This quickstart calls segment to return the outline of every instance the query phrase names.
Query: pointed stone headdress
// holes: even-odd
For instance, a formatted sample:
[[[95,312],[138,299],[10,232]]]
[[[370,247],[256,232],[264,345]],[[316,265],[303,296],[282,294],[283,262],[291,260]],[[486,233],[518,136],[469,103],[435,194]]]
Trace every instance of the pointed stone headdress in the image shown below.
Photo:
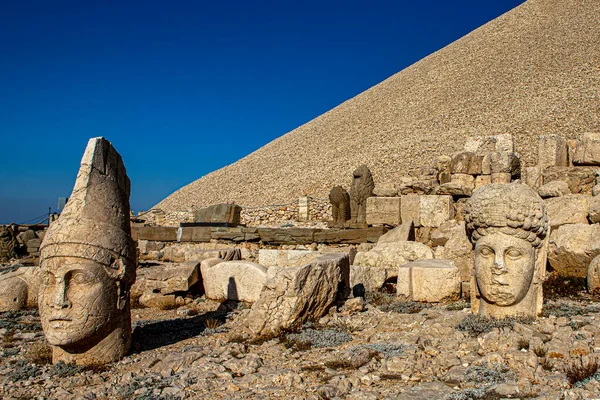
[[[130,182],[121,158],[110,142],[101,137],[89,139],[72,193],[59,219],[51,224],[40,248],[42,262],[53,257],[78,257],[103,264],[111,279],[117,280],[126,285],[132,284],[135,279],[136,247],[131,237],[129,197],[130,193]]]

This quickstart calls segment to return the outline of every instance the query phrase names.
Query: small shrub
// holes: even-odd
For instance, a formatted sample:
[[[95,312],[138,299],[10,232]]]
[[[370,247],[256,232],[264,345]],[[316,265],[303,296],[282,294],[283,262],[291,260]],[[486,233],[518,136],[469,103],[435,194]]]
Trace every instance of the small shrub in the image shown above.
[[[547,351],[545,347],[543,346],[539,346],[535,348],[534,347],[533,351],[536,356],[542,358],[546,356]]]
[[[466,308],[470,308],[471,304],[468,302],[464,301],[459,301],[450,303],[446,306],[446,310],[453,311],[458,311],[462,310]]]
[[[394,295],[388,293],[384,293],[377,291],[376,292],[370,291],[365,292],[365,300],[370,304],[378,307],[383,305],[388,304],[394,301],[395,297]]]
[[[570,385],[572,386],[579,382],[584,382],[589,378],[594,376],[598,371],[600,367],[599,362],[595,359],[591,359],[584,363],[582,359],[577,360],[568,365],[565,371],[568,380]]]
[[[311,347],[319,348],[328,347],[335,347],[352,340],[352,336],[347,332],[334,329],[324,329],[320,330],[310,328],[304,329],[298,333],[286,334],[286,340],[290,340],[296,342],[304,342],[303,346],[306,347],[309,343]]]
[[[480,334],[492,331],[495,328],[512,328],[516,322],[527,324],[533,322],[535,318],[529,317],[509,317],[502,319],[489,318],[481,315],[469,314],[462,321],[457,324],[455,328],[461,331],[466,332],[472,337],[478,337]]]
[[[27,352],[26,356],[29,361],[34,364],[41,365],[50,364],[52,361],[52,350],[50,346],[45,342],[35,342],[30,348]]]
[[[543,358],[540,363],[543,369],[547,371],[552,371],[552,370],[554,367],[554,362],[549,358]]]
[[[205,327],[208,329],[216,329],[223,323],[217,319],[208,318],[208,319],[204,321]]]
[[[11,366],[11,370],[7,375],[8,379],[13,382],[24,380],[35,377],[41,374],[42,372],[39,366],[30,363],[26,360],[18,360]]]
[[[572,317],[578,315],[583,315],[591,313],[595,313],[600,312],[600,307],[596,306],[583,306],[574,304],[560,303],[550,303],[544,305],[543,314],[544,317],[548,317],[552,315],[556,316],[557,318],[562,317]],[[581,326],[586,325],[582,324]]]
[[[488,366],[488,364],[484,362],[481,366],[475,366],[471,367],[466,370],[466,376],[468,381],[479,383],[493,384],[502,383],[508,380],[516,379],[516,374],[510,370],[507,365],[494,363]]]
[[[518,349],[521,350],[528,350],[530,345],[529,344],[529,340],[528,340],[525,338],[519,338],[518,343]]]
[[[380,310],[386,312],[394,312],[402,314],[413,314],[418,313],[424,309],[432,307],[429,304],[409,301],[395,301],[390,303],[383,305],[379,307]]]
[[[547,277],[543,284],[543,289],[544,297],[551,299],[555,299],[563,297],[576,298],[580,296],[582,292],[586,292],[586,278],[564,277],[554,272]]]
[[[380,354],[384,358],[388,359],[402,355],[404,351],[408,346],[404,344],[383,342],[381,343],[372,343],[364,344],[352,347],[347,350],[350,354],[354,355],[358,353],[361,349],[366,349],[374,351]]]

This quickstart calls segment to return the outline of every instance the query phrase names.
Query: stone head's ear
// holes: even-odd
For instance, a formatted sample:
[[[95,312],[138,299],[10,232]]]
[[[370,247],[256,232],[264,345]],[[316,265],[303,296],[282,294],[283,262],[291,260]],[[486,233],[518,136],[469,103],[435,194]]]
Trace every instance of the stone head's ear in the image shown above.
[[[128,300],[129,300],[130,284],[128,281],[127,276],[131,271],[129,270],[133,267],[127,265],[122,258],[118,258],[112,263],[110,268],[108,272],[111,279],[115,281],[117,288],[117,307],[119,310],[123,310],[127,304]]]

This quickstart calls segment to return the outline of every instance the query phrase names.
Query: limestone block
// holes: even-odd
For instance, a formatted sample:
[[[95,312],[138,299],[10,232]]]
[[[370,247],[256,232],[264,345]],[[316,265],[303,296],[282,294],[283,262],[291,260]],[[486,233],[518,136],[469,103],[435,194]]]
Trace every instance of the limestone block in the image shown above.
[[[600,193],[600,184],[596,184],[592,189],[592,195],[594,196],[598,196]]]
[[[521,166],[520,158],[517,153],[509,152],[497,152],[499,151],[490,153],[490,164],[491,174],[498,173],[510,173],[512,178],[520,178]]]
[[[261,292],[267,280],[267,269],[262,265],[246,261],[225,261],[202,270],[202,276],[206,298],[219,301],[232,300],[248,302],[256,302],[259,298]]]
[[[491,176],[491,183],[498,184],[510,183],[512,179],[512,177],[511,173],[508,173],[501,172],[497,173],[492,173]]]
[[[366,220],[368,225],[372,225],[383,224],[395,226],[401,224],[401,197],[370,197],[367,199],[366,214],[367,212]]]
[[[451,182],[442,184],[437,187],[434,194],[439,195],[446,195],[460,197],[467,197],[471,196],[474,188],[474,184],[472,185],[465,185],[460,182]]]
[[[342,247],[329,247],[320,249],[319,252],[322,254],[339,253],[343,253],[348,255],[350,264],[352,265],[354,261],[357,251],[355,247],[353,246],[346,246]]]
[[[596,196],[594,196],[590,199],[589,210],[589,215],[588,215],[590,222],[594,224],[600,222],[600,197]]]
[[[541,168],[536,166],[537,167],[524,167],[524,175],[522,178],[523,182],[536,191],[543,183],[542,178],[542,172]]]
[[[454,215],[455,215],[454,219],[459,222],[464,221],[464,213],[465,205],[468,200],[468,198],[460,198],[455,201],[454,206]]]
[[[406,222],[412,221],[415,227],[421,226],[420,215],[420,196],[415,194],[410,194],[406,195],[401,195],[401,221]]]
[[[41,282],[40,267],[28,267],[22,266],[13,271],[2,273],[0,275],[0,312],[13,311],[29,308],[37,307],[38,293]]]
[[[374,195],[378,197],[396,197],[398,194],[398,190],[392,185],[376,184],[374,190]]]
[[[242,326],[246,326],[255,335],[264,335],[276,333],[301,324],[310,320],[316,320],[324,316],[335,302],[337,296],[340,283],[345,281],[349,283],[349,261],[347,256],[337,253],[323,256],[306,265],[282,270],[273,278],[266,283],[258,301],[253,305],[246,318],[242,322]]]
[[[436,167],[438,172],[437,177],[440,184],[442,184],[450,182],[451,170],[451,165],[452,157],[445,155],[441,155],[436,160]]]
[[[543,171],[543,182],[545,183],[557,180],[563,181],[567,183],[572,194],[573,193],[592,194],[592,189],[596,184],[596,175],[599,170],[599,167],[583,166],[578,167],[550,167]]]
[[[187,292],[200,282],[200,262],[196,261],[191,262],[177,263],[155,263],[151,266],[138,268],[136,281],[131,288],[131,292],[134,297],[151,292],[164,294],[168,294],[176,292]]]
[[[475,184],[475,178],[473,175],[456,173],[451,175],[451,182],[454,183],[459,183],[465,186],[473,188]]]
[[[600,255],[593,258],[589,265],[587,272],[587,288],[589,293],[597,296],[600,295]]]
[[[578,139],[572,161],[574,165],[600,165],[600,133],[584,133],[579,141]]]
[[[483,186],[490,184],[491,184],[491,175],[480,175],[475,178],[475,184],[474,188],[476,189]]]
[[[236,226],[240,224],[240,214],[242,209],[239,205],[231,203],[222,203],[199,209],[194,214],[194,221],[200,223],[221,223]]]
[[[463,152],[455,154],[452,158],[451,165],[451,174],[466,174],[477,175],[482,173],[482,169],[483,155],[480,155],[473,152]]]
[[[571,194],[559,197],[549,198],[544,201],[548,213],[549,223],[552,228],[567,224],[588,224],[588,217],[592,196],[577,194]]]
[[[395,268],[408,262],[423,259],[433,259],[433,251],[427,246],[421,243],[406,241],[400,241],[381,244],[376,246],[368,252],[358,252],[355,257],[354,264],[359,265],[383,268]]]
[[[414,225],[412,221],[408,221],[382,235],[377,242],[377,245],[382,245],[388,243],[392,243],[402,241],[414,241],[415,239]]]
[[[303,250],[279,250],[279,263],[276,265],[283,267],[291,267],[301,265],[312,262],[315,259],[319,257],[321,253],[317,251]]]
[[[433,195],[424,195],[420,197],[420,225],[427,227],[439,227],[444,222],[454,217],[454,208],[451,196],[441,195],[437,196]]]
[[[241,259],[241,254],[240,249],[233,248],[225,249],[205,249],[191,245],[185,244],[166,246],[161,252],[161,261],[178,263],[190,261],[201,261],[210,258],[221,258],[226,261]]]
[[[25,231],[20,233],[16,236],[18,243],[22,245],[26,245],[29,240],[36,239],[37,237],[35,233],[36,232],[31,229],[29,229]]]
[[[567,183],[563,181],[552,181],[540,186],[538,190],[538,194],[543,198],[558,197],[566,195],[571,194],[571,192]]]
[[[268,267],[277,266],[279,263],[279,254],[280,250],[272,249],[259,249],[258,258],[258,263],[263,266]]]
[[[145,293],[140,297],[139,297],[138,301],[142,306],[150,308],[165,310],[176,308],[178,306],[175,294],[168,294],[164,295],[159,293]]]
[[[403,195],[410,194],[431,194],[435,189],[438,185],[437,179],[424,178],[422,179],[409,179],[410,180],[404,181],[397,185],[397,189],[399,194]]]
[[[538,166],[543,170],[548,167],[568,167],[568,154],[567,143],[564,137],[557,135],[540,135],[538,138]]]
[[[466,229],[464,221],[460,222],[451,220],[441,225],[440,229],[433,230],[431,239],[433,245],[441,246],[442,241],[444,247],[440,247],[441,251],[440,258],[453,261],[456,265],[459,271],[460,277],[462,281],[469,281],[473,268],[474,258],[473,247],[466,233]]]
[[[510,152],[514,151],[514,139],[512,134],[500,134],[496,135],[473,137],[468,137],[463,150],[470,152],[474,152],[478,154],[483,154],[495,151],[501,151]]]
[[[600,225],[574,224],[562,225],[551,233],[548,259],[553,269],[563,276],[586,277],[588,266],[593,258],[600,253]]]
[[[308,221],[309,219],[309,199],[307,196],[303,196],[298,199],[298,220],[301,221]]]
[[[380,268],[378,267],[365,266],[354,264],[350,268],[350,285],[355,295],[365,291],[375,292],[380,290],[388,279],[396,278],[398,271],[397,267]]]
[[[457,300],[460,296],[460,283],[459,272],[454,262],[447,260],[421,260],[409,263],[399,267],[397,286],[397,295],[413,301],[432,302],[438,302],[447,299]]]

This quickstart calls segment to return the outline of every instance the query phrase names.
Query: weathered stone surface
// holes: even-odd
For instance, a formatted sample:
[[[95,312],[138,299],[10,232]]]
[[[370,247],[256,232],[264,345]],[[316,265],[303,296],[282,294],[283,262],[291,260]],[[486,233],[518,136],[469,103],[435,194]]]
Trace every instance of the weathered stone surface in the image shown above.
[[[101,364],[118,360],[128,352],[131,343],[130,288],[135,281],[136,271],[136,247],[131,237],[129,200],[130,184],[122,159],[110,143],[103,138],[91,138],[87,145],[73,191],[59,219],[51,224],[42,244],[40,265],[43,277],[38,299],[41,323],[48,343],[52,346],[54,363]]]
[[[599,168],[597,167],[549,167],[543,171],[543,182],[545,183],[558,180],[564,181],[568,184],[570,192],[574,194],[580,193],[583,194],[592,194],[592,189],[596,183],[596,175]]]
[[[424,195],[420,197],[420,225],[427,227],[438,227],[444,222],[454,217],[454,210],[451,196],[446,196]]]
[[[421,226],[420,215],[421,217],[420,206],[420,195],[413,194],[401,195],[401,221],[406,222],[412,221],[415,227]]]
[[[480,175],[475,178],[475,189],[486,185],[491,184],[491,175]]]
[[[600,295],[600,255],[593,258],[588,267],[586,280],[587,284],[587,288],[589,293],[597,296]]]
[[[390,225],[395,226],[402,223],[401,216],[401,197],[370,197],[367,199],[366,214],[366,222],[370,225]]]
[[[484,154],[496,151],[513,152],[514,150],[514,137],[510,134],[500,134],[498,135],[494,135],[479,137],[468,137],[465,143],[464,150],[469,152],[473,152],[479,154]]]
[[[329,247],[320,249],[319,252],[322,254],[339,253],[343,253],[348,255],[350,264],[352,265],[354,261],[357,251],[355,247],[353,246],[347,246],[343,247]]]
[[[538,190],[543,183],[542,176],[542,169],[537,166],[532,167],[527,167],[523,168],[524,176],[522,176],[522,181],[534,190]]]
[[[27,267],[23,266],[13,271],[2,273],[0,275],[0,312],[37,307],[38,299],[38,293],[41,283],[40,268],[36,267]]]
[[[142,306],[155,309],[166,310],[174,308],[178,306],[175,294],[165,294],[149,292],[144,292],[138,299],[138,301]]]
[[[178,227],[163,227],[153,226],[141,227],[137,226],[132,228],[132,238],[135,240],[145,240],[154,241],[169,242],[173,242],[178,240]]]
[[[584,133],[578,142],[572,159],[574,165],[600,165],[600,133]]]
[[[550,226],[553,228],[566,224],[588,224],[588,217],[592,196],[579,194],[570,194],[565,196],[550,198],[546,199],[544,202],[546,206]]]
[[[17,250],[18,242],[14,231],[11,226],[0,226],[0,262],[6,262],[17,255]]]
[[[482,166],[483,156],[472,152],[463,152],[455,154],[452,158],[451,167],[451,174],[464,174],[477,175],[482,173]]]
[[[465,211],[465,221],[475,247],[475,263],[473,280],[471,284],[471,299],[473,311],[479,314],[499,318],[519,314],[537,316],[542,312],[542,285],[546,264],[548,233],[549,227],[544,202],[530,187],[517,183],[503,185],[493,184],[477,189],[467,203]]]
[[[413,301],[432,302],[437,302],[450,299],[457,300],[460,296],[460,279],[459,272],[454,262],[447,260],[419,260],[402,265],[399,267],[397,283],[397,295]]]
[[[388,243],[403,241],[415,241],[414,223],[412,221],[408,221],[382,235],[377,242],[377,245],[382,245]]]
[[[442,184],[450,182],[451,176],[451,167],[452,157],[445,155],[443,155],[436,158],[437,178],[439,183]]]
[[[201,271],[206,298],[219,301],[232,300],[248,302],[254,302],[258,300],[261,292],[267,280],[267,268],[259,264],[246,261],[226,261],[211,266],[207,264],[202,264]]]
[[[233,260],[237,260],[241,258],[241,254],[239,249],[232,248],[226,249],[205,249],[190,245],[180,244],[182,245],[177,245],[167,246],[159,252],[160,257],[159,259],[164,262],[170,262],[179,263],[191,261],[201,261],[210,258],[221,258],[228,261]]]
[[[329,194],[329,199],[331,203],[332,207],[332,221],[335,223],[344,223],[350,219],[350,197],[348,192],[342,187],[338,185],[332,188]]]
[[[388,279],[397,278],[398,271],[398,267],[392,267],[382,268],[353,264],[350,268],[350,285],[356,295],[361,295],[365,291],[375,292],[380,290],[384,284]]]
[[[373,192],[375,196],[380,197],[396,197],[398,194],[398,190],[393,185],[389,184],[388,185],[378,184],[380,185],[375,185],[374,191]]]
[[[282,270],[272,279],[267,282],[258,300],[253,306],[244,323],[254,335],[263,335],[275,333],[281,330],[297,326],[307,321],[317,319],[323,316],[334,303],[337,296],[340,282],[349,282],[349,261],[347,256],[338,253],[325,255],[306,265]]]
[[[568,153],[567,144],[565,138],[559,135],[540,135],[538,138],[538,167],[542,168],[542,170],[548,167],[568,167]]]
[[[498,172],[496,173],[492,173],[491,176],[491,182],[494,184],[507,184],[511,182],[512,178],[512,177],[511,173],[503,172]]]
[[[432,230],[431,239],[432,246],[443,246],[439,258],[453,261],[456,265],[459,271],[461,281],[465,282],[470,280],[473,269],[474,258],[473,247],[467,236],[464,221],[460,222],[453,220],[443,223],[439,228]]]
[[[140,296],[145,293],[151,292],[165,294],[177,292],[186,292],[190,290],[201,281],[200,272],[200,261],[191,261],[193,262],[175,263],[153,263],[150,267],[137,268],[137,274],[136,281],[131,288],[131,294],[135,297]]]
[[[423,259],[433,259],[433,251],[427,246],[421,243],[406,241],[399,241],[379,244],[367,252],[358,252],[353,263],[359,265],[382,268],[396,268],[408,262]]]
[[[178,228],[177,235],[177,241],[182,242],[210,242],[212,235],[211,227],[202,227],[199,226],[195,227],[182,227]]]
[[[437,179],[425,178],[420,179],[412,178],[408,178],[408,180],[400,182],[396,187],[400,195],[415,194],[430,194],[434,193],[439,183],[438,183]]]
[[[221,242],[242,242],[246,240],[246,234],[243,227],[210,227],[210,236],[211,240]]]
[[[520,178],[521,172],[521,164],[519,155],[517,153],[509,152],[491,152],[490,155],[490,164],[491,174],[500,173],[509,173],[514,180]]]
[[[590,199],[589,204],[589,212],[588,217],[591,223],[599,223],[600,221],[600,197],[596,196],[594,196]]]
[[[37,238],[35,231],[31,229],[28,229],[23,232],[20,232],[17,236],[17,240],[19,244],[26,245],[28,241]]]
[[[442,184],[437,187],[435,191],[435,195],[446,195],[460,197],[470,197],[474,188],[474,184],[472,185],[466,185],[460,182],[450,182],[448,183]]]
[[[373,197],[374,183],[372,175],[370,171],[366,165],[360,165],[353,173],[353,179],[350,191],[350,198],[351,222],[356,223],[362,223],[366,221],[366,212],[367,198]]]
[[[240,215],[242,207],[236,204],[228,203],[223,203],[219,204],[215,204],[204,208],[199,209],[194,212],[194,221],[200,223],[213,223],[226,224],[232,226],[236,226],[240,224]]]
[[[285,267],[289,267],[301,265],[312,262],[314,259],[319,257],[321,253],[317,251],[303,250],[282,250],[260,249],[259,254],[258,263],[266,267],[276,266]]]
[[[561,226],[557,229],[552,231],[549,248],[548,259],[552,268],[563,276],[586,277],[588,266],[593,258],[600,253],[600,226],[596,224],[592,225],[582,224],[570,224]]]
[[[552,181],[540,186],[538,189],[538,194],[543,198],[558,197],[566,195],[571,194],[568,183],[563,181]]]

